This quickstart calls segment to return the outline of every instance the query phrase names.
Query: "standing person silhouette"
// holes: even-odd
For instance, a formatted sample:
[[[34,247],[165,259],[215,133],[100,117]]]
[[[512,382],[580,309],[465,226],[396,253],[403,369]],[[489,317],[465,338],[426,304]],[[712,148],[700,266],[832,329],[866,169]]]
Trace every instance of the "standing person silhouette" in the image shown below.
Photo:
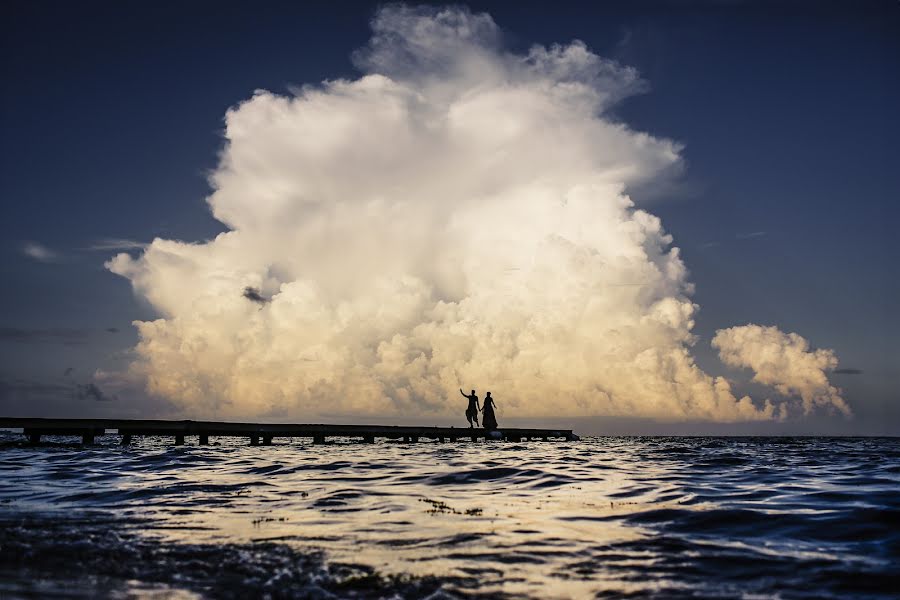
[[[467,398],[469,402],[465,414],[470,424],[470,429],[478,425],[478,413],[480,409],[477,395],[474,389],[472,390],[470,395],[466,395],[460,387],[460,392],[463,397]]]
[[[498,425],[494,411],[496,404],[490,393],[492,392],[487,392],[484,401],[482,411],[482,424],[483,428],[489,431],[496,430]]]

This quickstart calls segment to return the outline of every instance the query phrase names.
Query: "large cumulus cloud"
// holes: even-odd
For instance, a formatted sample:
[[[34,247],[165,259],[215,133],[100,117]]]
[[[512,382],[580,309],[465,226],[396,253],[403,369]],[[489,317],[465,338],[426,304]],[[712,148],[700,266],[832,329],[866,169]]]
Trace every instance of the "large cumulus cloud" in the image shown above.
[[[146,379],[149,390],[183,405],[191,414],[239,416],[397,413],[446,414],[459,412],[458,386],[492,390],[508,411],[520,415],[618,415],[727,421],[770,419],[783,415],[780,405],[735,396],[727,379],[704,374],[690,354],[695,306],[684,263],[658,218],[635,207],[625,192],[629,186],[665,177],[681,166],[678,144],[632,130],[607,116],[609,107],[644,87],[636,71],[594,55],[582,44],[532,48],[525,56],[506,52],[492,18],[460,9],[423,9],[392,6],[376,13],[371,43],[354,56],[364,75],[358,79],[329,81],[285,97],[262,90],[226,113],[226,145],[211,181],[210,209],[230,230],[200,245],[157,238],[138,259],[121,253],[107,264],[160,312],[159,320],[136,323],[141,336],[133,371]]]

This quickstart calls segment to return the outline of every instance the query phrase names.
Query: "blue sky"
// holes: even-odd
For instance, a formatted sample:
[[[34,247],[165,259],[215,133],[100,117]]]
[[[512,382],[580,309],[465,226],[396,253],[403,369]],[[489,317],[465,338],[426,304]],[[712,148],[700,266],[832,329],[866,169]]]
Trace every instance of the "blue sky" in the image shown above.
[[[490,12],[512,50],[579,39],[596,53],[636,68],[650,88],[616,107],[614,116],[633,128],[682,142],[685,171],[670,186],[629,190],[637,203],[659,217],[681,250],[697,292],[696,360],[705,370],[741,376],[721,366],[708,344],[716,329],[755,322],[802,333],[815,347],[833,348],[846,372],[831,375],[857,414],[851,421],[820,415],[785,427],[795,433],[893,433],[900,425],[900,321],[896,313],[900,290],[894,229],[897,220],[900,71],[900,4],[887,1],[850,3],[612,2],[590,7],[574,3],[470,3],[471,10]],[[350,52],[366,44],[375,4],[359,3],[220,3],[157,4],[7,2],[2,10],[2,96],[0,266],[6,292],[0,298],[0,414],[134,414],[160,406],[146,399],[128,408],[129,397],[99,403],[87,390],[96,369],[125,368],[137,336],[130,322],[155,318],[153,309],[132,293],[128,282],[104,269],[111,240],[151,241],[156,236],[193,242],[208,239],[226,229],[208,213],[206,176],[218,163],[225,111],[261,88],[284,94],[293,86],[358,75]],[[628,423],[621,431],[661,431],[657,425]],[[705,431],[704,426],[678,425],[672,431]]]

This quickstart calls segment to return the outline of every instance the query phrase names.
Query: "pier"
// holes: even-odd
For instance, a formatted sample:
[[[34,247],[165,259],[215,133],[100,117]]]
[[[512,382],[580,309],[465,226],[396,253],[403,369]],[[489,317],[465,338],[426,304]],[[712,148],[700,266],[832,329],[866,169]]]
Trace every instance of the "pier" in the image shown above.
[[[364,425],[236,423],[227,422],[180,420],[96,419],[17,418],[0,417],[0,428],[21,429],[32,444],[39,444],[43,435],[78,436],[85,445],[93,444],[96,437],[106,435],[112,431],[121,437],[121,445],[127,445],[140,436],[171,436],[175,445],[184,445],[188,437],[196,437],[199,445],[208,445],[211,437],[239,437],[247,439],[250,445],[271,445],[276,438],[309,438],[316,444],[323,444],[334,438],[353,438],[371,444],[378,439],[396,440],[413,443],[423,440],[442,442],[478,441],[484,439],[511,441],[571,441],[579,439],[571,430],[559,429],[503,428],[492,431],[476,428]]]

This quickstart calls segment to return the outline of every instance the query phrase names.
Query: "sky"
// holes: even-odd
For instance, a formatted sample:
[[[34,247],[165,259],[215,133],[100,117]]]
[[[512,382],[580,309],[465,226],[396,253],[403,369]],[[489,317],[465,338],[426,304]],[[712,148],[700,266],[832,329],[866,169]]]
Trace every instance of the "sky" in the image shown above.
[[[199,3],[126,6],[109,3],[6,2],[2,22],[0,270],[6,292],[0,298],[0,414],[12,416],[94,416],[443,423],[461,422],[465,403],[456,388],[492,390],[501,424],[561,422],[585,434],[893,434],[900,426],[899,279],[893,229],[897,220],[900,5],[875,1],[852,3],[633,2],[627,3],[472,3],[453,7],[359,3]]]

